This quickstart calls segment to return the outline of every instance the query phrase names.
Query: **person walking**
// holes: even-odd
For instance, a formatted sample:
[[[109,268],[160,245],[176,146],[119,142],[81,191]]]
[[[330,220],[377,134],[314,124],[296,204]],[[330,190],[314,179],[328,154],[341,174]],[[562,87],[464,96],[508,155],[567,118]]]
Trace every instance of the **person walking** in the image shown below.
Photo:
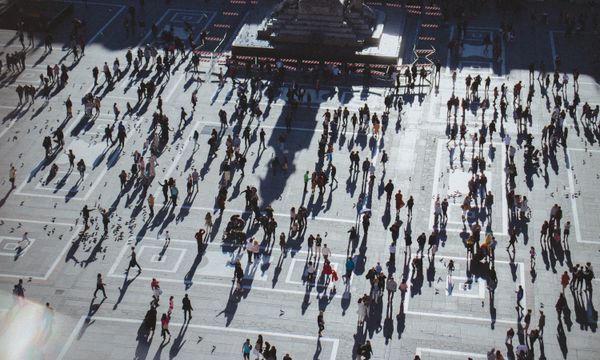
[[[307,191],[307,186],[310,181],[311,181],[311,177],[309,171],[307,170],[304,175],[304,179],[303,177],[304,183],[304,188],[303,192],[306,193]]]
[[[524,296],[524,290],[521,285],[519,285],[518,289],[515,293],[517,294],[516,305],[515,309],[520,312],[521,311],[525,308],[521,305],[521,302]]]
[[[540,338],[542,338],[546,321],[546,317],[543,311],[544,310],[539,310],[538,329]]]
[[[149,218],[153,218],[154,216],[154,207],[155,199],[153,195],[154,194],[149,194],[147,201],[150,212],[149,214]]]
[[[102,221],[105,235],[107,233],[108,233],[109,228],[108,228],[110,221],[110,215],[109,213],[106,209],[101,212]]]
[[[524,328],[524,334],[526,335],[528,334],[528,330],[530,326],[531,322],[531,318],[532,310],[528,308],[527,313],[524,318],[524,325],[523,330]]]
[[[24,299],[24,296],[25,290],[23,286],[23,280],[21,279],[19,279],[18,283],[14,285],[13,290],[13,295],[17,296],[20,299]]]
[[[570,284],[570,277],[567,271],[564,271],[564,272],[561,277],[562,292],[564,295],[564,291],[566,287]]]
[[[97,275],[96,289],[93,297],[96,298],[97,293],[99,290],[102,291],[103,295],[105,299],[107,298],[105,290],[105,285],[106,285],[103,281],[102,275],[99,272]]]
[[[318,332],[318,336],[321,337],[323,332],[325,328],[324,315],[323,311],[319,311],[318,318],[317,316]]]
[[[250,339],[246,339],[246,340],[242,345],[242,349],[243,359],[246,360],[250,360],[250,355],[252,350],[252,346],[250,343]]]
[[[135,251],[135,247],[131,247],[131,252],[130,259],[128,267],[126,271],[128,274],[129,270],[133,267],[137,267],[138,268],[138,272],[141,272],[142,270],[138,262],[137,261],[137,256]]]
[[[184,312],[184,321],[188,321],[189,322],[192,318],[192,314],[190,313],[194,310],[193,309],[192,305],[187,293],[183,296],[182,303],[182,308]]]
[[[169,316],[165,313],[163,313],[161,319],[161,335],[163,339],[163,343],[166,339],[166,334],[170,335],[169,336],[169,342],[171,338],[171,332],[170,334],[169,328],[170,316]]]
[[[199,254],[201,253],[203,249],[204,235],[206,234],[206,230],[202,229],[199,229],[197,233],[196,231],[195,237],[197,244],[197,254]]]
[[[355,264],[351,257],[348,257],[345,264],[346,272],[344,276],[345,282],[349,284],[351,279],[352,274],[355,267]]]
[[[387,184],[385,185],[384,190],[386,194],[386,206],[389,206],[391,199],[391,198],[393,194],[394,186],[391,179],[389,179]]]
[[[13,189],[15,188],[16,174],[16,168],[15,168],[12,163],[10,166],[9,173],[9,180],[11,184],[11,189]]]
[[[392,307],[391,306],[395,293],[398,287],[397,283],[391,275],[388,280],[386,285],[388,293],[388,306]]]

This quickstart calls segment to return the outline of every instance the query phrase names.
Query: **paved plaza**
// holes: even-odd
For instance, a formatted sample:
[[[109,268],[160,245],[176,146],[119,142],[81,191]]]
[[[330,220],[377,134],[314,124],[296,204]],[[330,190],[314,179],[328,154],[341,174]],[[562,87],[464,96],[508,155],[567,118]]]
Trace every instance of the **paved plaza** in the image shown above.
[[[74,10],[52,29],[52,51],[45,50],[43,33],[36,33],[33,46],[24,35],[25,68],[7,69],[6,57],[24,49],[15,30],[0,29],[0,281],[0,359],[243,359],[243,343],[248,338],[255,351],[259,335],[276,349],[276,359],[411,359],[597,359],[600,346],[597,336],[599,294],[592,269],[600,269],[600,196],[593,194],[600,184],[600,132],[598,120],[600,64],[598,6],[525,1],[517,12],[487,0],[479,11],[438,7],[437,1],[376,1],[365,3],[404,23],[397,89],[394,70],[375,67],[369,77],[362,69],[335,77],[298,70],[296,58],[263,66],[246,59],[230,65],[229,50],[237,31],[276,1],[250,0],[131,0],[73,1]],[[415,60],[423,40],[437,49],[430,57],[427,77],[411,89],[403,73]],[[154,56],[142,52],[173,46],[161,33],[183,38],[183,53],[175,49],[172,65],[160,73]],[[56,64],[65,66],[69,81],[41,81]],[[466,77],[490,79],[489,89],[465,86]],[[317,235],[332,253],[326,258],[309,245]],[[365,124],[352,124],[351,118],[368,104]],[[138,98],[141,83],[155,85],[154,94]],[[125,59],[130,48],[135,60],[142,49],[138,72]],[[169,313],[169,335],[161,338],[162,314]],[[37,91],[34,100],[17,94],[25,85]],[[75,58],[71,48],[83,39],[86,53]],[[186,318],[181,303],[186,293],[194,309]],[[333,113],[339,108],[350,111],[346,126]],[[189,39],[197,46],[198,66],[193,65]],[[369,303],[363,325],[358,321],[365,298]],[[306,209],[306,225],[290,215]],[[102,104],[96,109],[85,101],[87,93]],[[153,280],[159,280],[160,300],[154,299]],[[257,196],[256,209],[247,202],[253,188]],[[350,156],[356,150],[360,159],[355,171]],[[105,286],[94,296],[99,273]],[[257,245],[247,253],[246,240],[256,239]],[[541,237],[545,220],[554,231]],[[387,294],[392,276],[395,282],[393,299]],[[426,241],[419,252],[418,236],[424,232]],[[397,214],[398,189],[404,205]],[[550,83],[540,74],[542,60]],[[20,279],[25,297],[16,296]],[[557,65],[559,88],[552,85]],[[100,69],[96,85],[93,76],[94,66]],[[447,110],[452,95],[459,102]],[[104,63],[113,79],[106,81]],[[50,136],[49,153],[42,142]],[[512,328],[515,336],[507,341],[507,331]],[[410,216],[407,201],[415,199]],[[147,321],[153,307],[157,318]],[[522,83],[520,98],[514,84]],[[319,334],[319,316],[325,329]]]

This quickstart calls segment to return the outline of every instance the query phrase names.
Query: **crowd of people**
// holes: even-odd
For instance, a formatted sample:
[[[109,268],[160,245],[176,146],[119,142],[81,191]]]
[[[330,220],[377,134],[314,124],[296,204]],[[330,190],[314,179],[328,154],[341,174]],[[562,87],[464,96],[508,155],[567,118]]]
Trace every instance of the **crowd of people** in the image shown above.
[[[518,80],[511,84],[492,84],[490,77],[466,74],[464,91],[457,89],[458,74],[454,72],[451,77],[453,91],[447,102],[447,149],[452,154],[458,149],[462,165],[465,151],[471,150],[471,160],[466,169],[469,176],[461,202],[462,241],[466,252],[466,276],[469,280],[484,279],[491,300],[500,282],[495,266],[497,246],[505,246],[510,263],[514,264],[519,240],[526,242],[526,224],[532,221],[531,205],[517,185],[521,165],[526,185],[531,189],[534,176],[543,177],[547,186],[549,179],[548,166],[556,163],[557,151],[568,147],[568,122],[585,120],[581,125],[586,129],[596,129],[599,106],[579,98],[579,70],[572,69],[572,84],[560,58],[555,57],[552,78],[543,61],[529,65],[528,85]],[[138,80],[136,104],[125,103],[127,111],[122,113],[117,102],[113,104],[114,125],[107,125],[103,138],[108,149],[118,143],[119,151],[124,151],[127,131],[122,119],[142,112],[151,103],[155,103],[147,140],[133,152],[131,166],[119,171],[120,194],[139,188],[149,211],[147,222],[155,220],[153,193],[147,192],[154,183],[159,158],[168,145],[171,133],[185,128],[189,121],[188,112],[196,112],[197,92],[192,93],[189,110],[181,107],[177,129],[173,127],[156,87],[169,79],[177,62],[189,61],[186,70],[198,68],[198,54],[185,54],[185,42],[169,31],[160,34],[153,23],[152,33],[167,44],[161,50],[150,44],[126,51],[123,69],[119,58],[92,69],[93,89],[104,86],[106,94],[120,81]],[[379,307],[386,301],[386,318],[391,317],[396,291],[400,292],[399,317],[404,314],[406,293],[418,291],[417,282],[422,281],[425,258],[433,264],[442,241],[460,241],[459,237],[447,238],[449,198],[439,194],[433,200],[433,229],[412,230],[414,198],[410,195],[405,203],[403,194],[389,178],[384,187],[387,213],[395,209],[390,227],[389,259],[383,266],[379,262],[369,267],[365,275],[371,288],[356,300],[357,334],[362,334],[372,318],[377,322]],[[231,261],[234,296],[241,296],[249,285],[244,282],[249,267],[263,256],[270,256],[277,240],[283,261],[287,255],[290,241],[299,242],[307,255],[302,280],[307,289],[319,288],[321,297],[335,297],[339,276],[331,261],[332,248],[319,233],[307,232],[310,209],[302,203],[289,209],[289,225],[277,223],[278,216],[270,204],[263,204],[256,188],[248,185],[243,192],[246,202],[244,213],[232,215],[223,232],[223,241],[231,241],[237,255]],[[253,146],[267,148],[264,129],[260,128],[258,146],[251,139],[250,122],[265,118],[261,103],[264,95],[270,106],[283,83],[285,67],[277,61],[273,75],[263,66],[257,69],[228,59],[218,76],[221,89],[231,79],[236,90],[236,106],[231,118],[224,108],[216,113],[221,127],[212,129],[207,145],[198,143],[199,133],[193,132],[194,147],[207,146],[209,158],[223,157],[213,205],[222,217],[235,176],[244,177],[247,151]],[[303,195],[321,198],[337,184],[337,166],[343,161],[334,155],[339,136],[351,131],[378,143],[385,136],[392,110],[402,114],[403,102],[402,86],[410,93],[427,82],[429,68],[413,66],[395,74],[383,100],[384,111],[378,114],[366,103],[354,112],[343,106],[326,110],[319,119],[322,129],[316,150],[316,167],[303,173]],[[356,205],[356,224],[348,229],[348,240],[342,278],[345,293],[349,292],[359,246],[365,246],[374,213],[371,196],[377,177],[385,179],[386,163],[394,161],[384,149],[373,158],[351,148],[348,169],[352,183],[361,183]],[[543,340],[546,317],[544,310],[539,310],[537,327],[533,327],[534,309],[523,307],[524,290],[520,284],[516,292],[517,330],[508,329],[505,343],[511,352],[514,335],[523,340],[515,347],[517,359],[532,358],[535,342]],[[591,262],[583,259],[574,265],[569,260],[559,282],[561,287],[556,305],[560,327],[567,302],[564,289],[570,288],[576,306],[583,308],[591,299],[594,272]],[[544,254],[568,251],[571,222],[563,218],[561,206],[556,203],[541,226],[539,244],[529,247],[531,272],[535,272],[537,248]],[[501,166],[506,175],[505,187],[508,228],[499,230],[493,220],[498,211],[493,191],[488,185],[488,173],[494,161],[485,150],[494,148],[499,142],[508,156]],[[61,126],[42,139],[45,161],[50,165],[45,184],[49,184],[59,171],[56,156],[65,153],[69,161],[69,173],[76,167],[82,181],[86,174],[86,164],[82,157],[78,162],[72,149],[65,150],[65,135]],[[47,65],[39,86],[17,85],[20,107],[40,96],[50,98],[53,87],[59,90],[68,82],[70,70],[63,64]],[[311,106],[313,100],[303,85],[293,80],[286,95],[285,121],[289,132],[301,105]],[[277,348],[259,335],[253,346],[247,338],[240,349],[244,358],[277,359]],[[158,278],[151,280],[151,301],[144,319],[146,339],[154,335],[162,291]],[[268,164],[271,175],[288,171],[290,158],[286,133],[277,138],[274,155]],[[177,208],[179,199],[178,179],[171,177],[159,183],[166,207]],[[93,121],[100,113],[102,96],[94,91],[81,96],[85,117]],[[80,213],[87,232],[91,210],[99,210],[105,235],[109,232],[110,220],[116,208],[90,208],[86,204]],[[77,62],[85,51],[80,22],[76,21],[71,32],[70,50]],[[211,239],[213,215],[208,211],[203,226],[194,234],[200,254]],[[184,177],[187,195],[183,203],[188,205],[204,176],[193,167]],[[170,342],[169,324],[174,313],[175,296],[169,296],[167,309],[160,317],[162,342]],[[5,55],[9,72],[24,71],[26,50]],[[483,39],[485,47],[492,46],[493,57],[498,59],[501,38],[512,39],[512,30],[508,25],[501,36]],[[537,87],[549,105],[550,116],[534,114],[532,106]],[[375,352],[369,339],[356,344],[352,352],[363,359],[370,359]],[[404,268],[411,270],[396,274],[396,256],[400,235],[404,240]],[[181,298],[184,322],[190,323],[193,309],[188,293]],[[449,293],[454,285],[455,260],[444,261]],[[132,246],[126,273],[133,268],[143,271],[137,259],[136,248]],[[98,273],[94,298],[100,293],[108,298],[103,275]],[[467,113],[482,111],[476,118],[477,130],[469,134]],[[325,332],[325,312],[320,310],[317,317],[318,338]],[[532,129],[534,118],[545,122],[538,141]],[[12,289],[18,299],[25,297],[24,281],[20,280]],[[247,236],[247,228],[261,227],[264,234],[262,242],[257,235]],[[26,232],[16,252],[19,256],[30,243]],[[68,120],[73,116],[73,103],[69,96],[65,103]],[[509,126],[516,131],[520,141],[516,145],[508,133]],[[48,34],[44,40],[46,51],[52,51],[52,38]],[[11,165],[9,180],[14,188],[16,169]],[[191,28],[187,28],[190,49],[195,49]],[[501,350],[492,352],[493,360],[505,359]],[[234,123],[240,131],[226,135],[226,129]],[[412,255],[413,232],[417,234],[417,251]],[[439,78],[441,66],[439,61],[431,68]],[[505,243],[494,234],[503,231],[507,234]],[[17,35],[25,50],[24,33],[21,29]],[[468,24],[460,23],[458,31],[462,34]],[[168,230],[165,236],[165,247],[171,242]],[[247,255],[246,271],[242,265],[244,251]],[[458,51],[460,44],[452,44],[451,50]],[[485,118],[488,110],[493,114],[491,119]],[[282,359],[292,360],[287,352]],[[527,96],[520,94],[527,86]]]

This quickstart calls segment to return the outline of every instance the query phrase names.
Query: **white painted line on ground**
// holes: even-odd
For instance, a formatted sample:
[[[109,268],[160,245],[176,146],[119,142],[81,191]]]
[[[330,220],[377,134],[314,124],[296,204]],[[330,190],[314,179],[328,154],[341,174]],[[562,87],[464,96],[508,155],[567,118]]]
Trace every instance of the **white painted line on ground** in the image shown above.
[[[6,127],[0,133],[0,139],[16,124],[20,117],[14,116]],[[0,105],[0,108],[5,109],[15,110],[17,108],[14,106],[8,106]]]
[[[192,244],[197,244],[197,240],[193,240],[177,239],[171,238],[171,242],[187,243]],[[161,239],[158,239],[154,237],[147,236],[140,239],[150,241],[159,241],[161,242],[165,240]],[[331,253],[330,258],[335,257],[346,259],[348,255],[344,254]],[[213,242],[209,242],[204,244],[208,246],[219,247],[223,246],[223,243]],[[305,250],[295,251],[295,254],[299,254],[308,255],[309,252]],[[270,250],[276,252],[281,252],[279,248],[274,247]],[[264,251],[265,247],[259,247]],[[129,243],[135,238],[130,238],[130,240]],[[127,243],[124,247],[127,248]],[[111,270],[112,273],[112,267]]]
[[[436,138],[436,151],[434,171],[433,176],[434,174],[432,192],[430,203],[429,220],[428,229],[433,229],[434,223],[435,199],[439,194],[438,190],[439,184],[440,171],[441,163],[441,156],[442,150],[441,148],[442,144],[440,140]]]
[[[167,171],[164,175],[165,179],[169,178],[175,169],[179,164],[179,162],[185,151],[191,142],[191,136],[185,140],[185,141],[179,152],[176,155]],[[189,133],[193,133],[192,134],[196,131],[197,131],[200,125],[200,122],[196,122],[196,123]],[[159,191],[158,188],[154,195],[157,198],[159,198]]]
[[[99,175],[95,182],[94,182],[85,195],[82,199],[84,201],[88,200],[88,199],[97,186],[99,185],[100,181],[102,181],[108,170],[106,167],[105,167]]]
[[[596,153],[600,153],[600,150],[593,149],[581,148],[572,148],[570,147],[566,149],[569,151],[576,151],[585,152]]]
[[[78,226],[74,229],[74,233],[73,235],[65,245],[61,252],[57,257],[48,271],[45,276],[43,280],[47,280],[58,264],[62,259],[63,261],[64,256],[68,249],[72,244],[76,237],[79,236],[80,231],[82,230],[82,226]]]
[[[108,273],[108,277],[114,274],[117,268],[124,256],[126,251],[132,246],[131,241],[127,241],[123,246],[119,254],[115,260]]]
[[[79,226],[74,229],[74,233],[72,237],[67,241],[65,245],[52,264],[43,277],[37,276],[18,275],[12,274],[1,274],[0,272],[0,277],[18,278],[29,277],[33,279],[45,281],[49,278],[56,267],[61,260],[63,260],[65,254],[69,248],[72,244],[74,240],[79,234],[82,228],[83,227]],[[53,222],[48,224],[54,224]],[[72,226],[71,224],[67,226]]]
[[[242,329],[236,328],[194,324],[190,323],[182,323],[170,322],[170,326],[179,327],[187,326],[189,328],[206,330],[211,331],[219,331],[249,335],[247,334],[257,335],[261,334],[267,337],[277,337],[300,340],[305,340],[314,341],[318,340],[331,343],[332,345],[330,360],[335,360],[337,357],[337,353],[339,346],[339,339],[335,338],[323,337],[318,338],[313,336],[276,332],[248,329]],[[96,316],[90,317],[82,316],[68,338],[57,358],[58,360],[62,360],[67,354],[70,348],[76,339],[77,335],[81,330],[86,319],[93,321],[103,321],[119,323],[141,324],[144,320]]]
[[[99,29],[97,33],[91,38],[88,40],[88,44],[90,44],[94,42],[100,35],[103,35],[103,33],[108,27],[126,8],[126,6],[121,5],[120,8],[103,27]]]
[[[315,216],[309,216],[308,219],[311,220],[334,222],[354,224],[356,223],[356,220],[345,219],[339,218],[334,218]],[[220,210],[217,208],[215,208],[196,206],[183,207],[183,208],[197,210],[207,211],[211,211],[215,212]],[[247,210],[229,209],[225,208],[224,212],[240,214],[251,213],[253,212]],[[289,218],[290,214],[280,213],[273,213],[274,216],[280,217],[284,217]],[[181,208],[181,206],[177,206],[176,208]]]
[[[20,237],[8,236],[0,236],[0,241],[4,240],[4,239],[8,240],[12,240],[16,242],[12,244],[16,246],[15,247],[14,249],[6,249],[6,244],[4,249],[0,249],[0,256],[4,256],[15,257],[15,253],[18,242],[22,240],[22,238]],[[19,258],[23,257],[28,251],[32,246],[35,242],[37,240],[33,238],[29,238],[30,243],[24,249],[20,251]],[[11,252],[6,252],[3,250],[9,251]]]
[[[502,156],[501,172],[502,190],[502,216],[503,226],[502,233],[508,234],[509,229],[508,218],[508,208],[506,190],[506,173],[505,169],[506,163],[506,148],[502,144],[500,145]]]
[[[438,317],[448,319],[453,319],[474,321],[490,323],[493,319],[489,318],[475,317],[462,315],[444,314],[409,310],[409,306],[411,295],[411,289],[412,285],[411,281],[407,281],[408,287],[404,302],[404,314],[431,317]],[[524,263],[520,262],[514,262],[520,269],[520,284],[524,290],[523,304],[524,308],[527,308],[525,290]],[[436,262],[440,262],[444,259],[462,260],[467,261],[466,257],[462,256],[441,255],[437,254]],[[514,326],[516,322],[515,320],[509,320],[499,319],[495,318],[494,322],[512,325]],[[500,260],[495,260],[495,264],[510,264],[510,261]],[[408,275],[408,279],[412,279],[412,268],[411,268]]]
[[[35,220],[26,219],[10,218],[6,218],[2,217],[4,218],[0,218],[0,220],[4,221],[19,222],[31,223],[49,225],[72,226],[75,224],[56,222],[45,221]]]
[[[584,240],[583,241],[581,232],[577,206],[576,199],[573,195],[575,192],[574,179],[574,175],[572,169],[573,163],[569,151],[574,149],[567,149],[568,164],[567,169],[568,180],[569,186],[570,196],[570,201],[572,209],[573,222],[573,226],[575,230],[576,241],[580,243],[595,244],[600,244],[600,242],[596,241]]]
[[[175,266],[171,269],[159,269],[144,267],[145,270],[152,271],[170,273],[176,273],[178,270],[183,260],[184,256],[187,252],[187,249],[183,248],[168,247],[169,251],[170,250],[180,251],[179,257],[175,264]],[[144,249],[148,248],[149,249],[151,248],[160,250],[165,249],[161,246],[142,245],[138,253],[138,258],[141,258],[141,255]]]
[[[174,85],[169,92],[165,99],[165,102],[169,102],[171,98],[174,94],[182,80],[186,77],[187,73],[184,71],[179,75],[177,80]]]
[[[423,353],[440,354],[438,355],[452,356],[464,358],[481,358],[486,359],[487,355],[475,353],[464,352],[447,350],[427,348],[422,348],[418,347],[416,350],[416,355],[422,357]]]
[[[86,319],[86,316],[81,316],[79,320],[72,331],[57,357],[57,360],[62,360],[66,355],[76,338],[82,327],[83,326]]]

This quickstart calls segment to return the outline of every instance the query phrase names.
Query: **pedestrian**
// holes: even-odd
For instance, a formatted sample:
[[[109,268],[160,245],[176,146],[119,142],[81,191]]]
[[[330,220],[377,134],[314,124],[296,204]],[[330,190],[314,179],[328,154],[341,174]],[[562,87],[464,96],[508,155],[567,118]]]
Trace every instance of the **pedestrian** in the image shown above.
[[[128,267],[126,271],[129,272],[130,268],[135,267],[137,267],[138,268],[138,272],[141,272],[142,270],[138,262],[137,261],[137,256],[135,251],[135,247],[131,247],[131,252],[130,259]]]
[[[11,189],[13,189],[15,188],[16,174],[16,168],[15,168],[12,163],[10,166],[9,173],[9,181],[11,184]]]
[[[25,290],[23,286],[23,280],[21,279],[19,279],[18,283],[14,285],[13,290],[13,295],[20,299],[24,299],[24,294]]]
[[[155,199],[153,195],[154,194],[149,194],[147,201],[150,212],[149,214],[149,218],[153,218],[154,216],[154,207]]]
[[[395,200],[396,216],[398,217],[400,213],[401,208],[404,207],[405,204],[403,200],[403,196],[400,189],[398,191],[395,196]]]
[[[170,320],[171,316],[171,315],[174,309],[174,296],[170,296],[169,298],[169,302],[167,314]]]
[[[197,233],[196,232],[195,237],[197,244],[197,252],[199,255],[202,251],[204,240],[204,236],[206,233],[207,232],[203,229],[199,229]]]
[[[100,289],[101,290],[105,299],[107,298],[105,290],[105,285],[106,285],[103,281],[102,276],[99,272],[97,275],[96,289],[94,293],[94,298],[96,298],[97,293]]]
[[[323,311],[321,310],[318,315],[317,319],[318,329],[318,336],[321,337],[323,332],[325,328],[324,315]]]
[[[171,334],[169,330],[169,326],[170,316],[169,316],[165,313],[163,313],[161,319],[161,335],[163,339],[163,343],[166,339],[166,334],[170,335],[169,336],[169,342],[171,338]]]
[[[518,288],[518,289],[515,293],[517,294],[516,305],[518,305],[514,308],[518,311],[520,311],[524,309],[522,305],[521,306],[521,302],[524,296],[524,290],[520,284]]]
[[[326,243],[324,244],[323,245],[322,253],[324,260],[324,261],[328,261],[328,260],[332,253],[331,254],[331,250]]]
[[[246,340],[242,345],[242,349],[243,359],[246,360],[250,360],[250,355],[252,350],[252,346],[250,343],[250,339],[246,339]]]
[[[373,354],[372,346],[371,345],[370,340],[367,340],[365,344],[361,345],[358,350],[359,355],[362,356],[363,359],[368,360],[370,359]]]
[[[570,284],[570,279],[569,275],[567,271],[564,271],[564,272],[561,277],[562,292],[564,295],[564,291],[566,287]]]
[[[109,212],[105,209],[101,212],[102,221],[105,235],[107,233],[109,228],[108,228],[110,221],[110,216]]]
[[[387,184],[385,185],[384,190],[386,194],[386,204],[388,207],[393,193],[394,187],[394,186],[391,179],[389,179]]]
[[[542,338],[546,321],[546,317],[543,311],[544,310],[539,310],[539,314],[538,325],[538,329],[540,338]]]
[[[413,196],[411,195],[408,200],[406,204],[408,212],[408,217],[412,218],[412,217],[414,202]]]
[[[531,316],[532,310],[528,308],[527,313],[524,318],[524,332],[526,336],[531,322]]]
[[[512,341],[515,334],[514,330],[512,327],[507,330],[505,342],[506,345],[512,345]]]
[[[349,284],[351,279],[352,274],[355,267],[355,264],[351,257],[348,257],[345,264],[346,272],[344,276],[345,282]]]
[[[387,281],[386,285],[388,293],[388,306],[391,306],[394,296],[395,293],[397,289],[398,285],[397,283],[391,275]]]
[[[69,173],[75,166],[75,161],[76,157],[72,150],[70,148],[66,154],[68,158],[69,164]]]
[[[281,232],[279,239],[279,243],[280,249],[281,252],[284,257],[286,256],[286,236],[284,232]]]
[[[191,313],[193,309],[192,305],[187,293],[183,297],[182,302],[182,308],[184,312],[184,321],[188,321],[192,319],[192,317]]]

